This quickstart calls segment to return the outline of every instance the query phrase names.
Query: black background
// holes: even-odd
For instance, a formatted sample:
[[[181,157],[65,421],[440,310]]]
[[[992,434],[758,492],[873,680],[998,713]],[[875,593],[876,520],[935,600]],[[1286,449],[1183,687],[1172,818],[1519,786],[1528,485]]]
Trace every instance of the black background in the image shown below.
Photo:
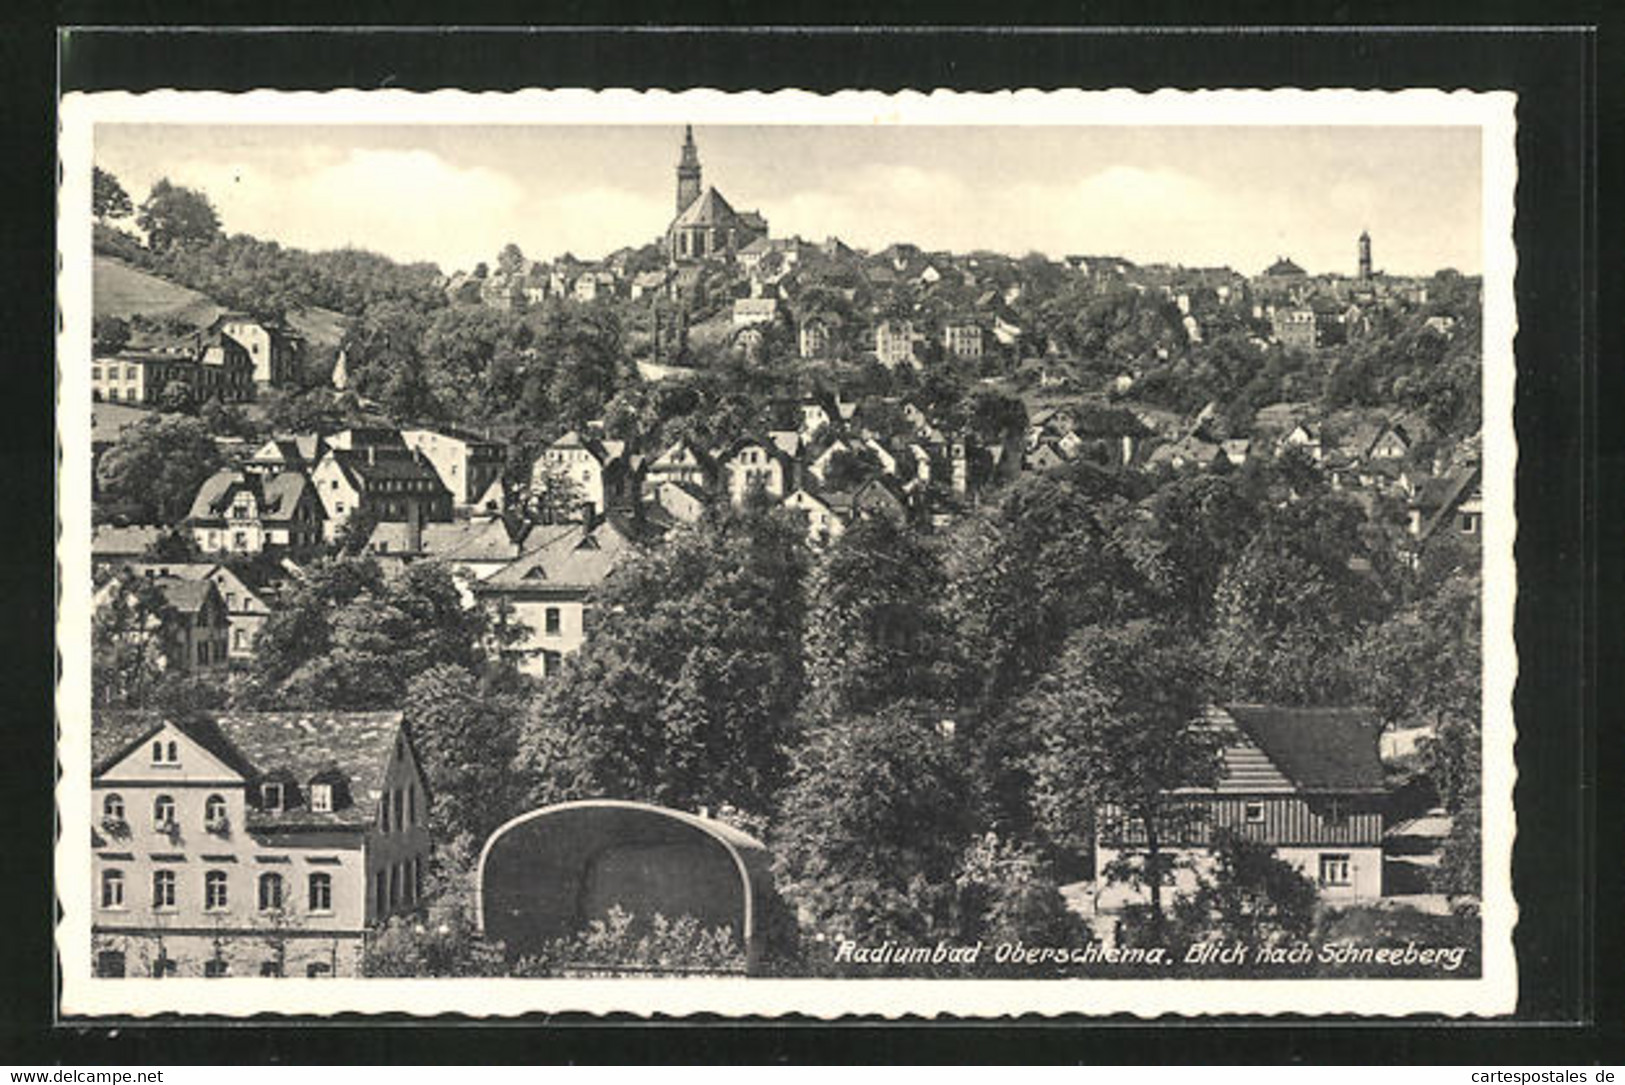
[[[829,4],[775,6],[774,20],[845,24],[845,29],[721,29],[713,24],[767,17],[737,4],[615,11],[619,18],[672,25],[440,32],[430,24],[391,32],[350,26],[250,32],[200,24],[183,31],[134,23],[271,25],[335,18],[336,4],[147,4],[73,3],[8,14],[0,44],[0,187],[7,280],[0,298],[6,425],[0,429],[0,585],[7,666],[0,688],[0,792],[8,815],[1,850],[0,1063],[328,1062],[781,1061],[1038,1061],[1574,1063],[1625,1060],[1619,992],[1621,869],[1617,718],[1620,452],[1618,279],[1612,267],[1598,305],[1598,189],[1618,182],[1622,61],[1608,34],[1582,29],[1601,20],[1601,4],[1487,5],[1211,5],[1160,12],[1132,4],[998,7],[996,15],[1032,25],[986,29],[901,27],[926,13]],[[50,820],[52,816],[53,442],[54,109],[59,75],[61,91],[115,89],[658,87],[995,90],[1016,87],[1451,87],[1518,90],[1519,530],[1518,837],[1514,862],[1521,989],[1517,1019],[1493,1022],[1309,1020],[1133,1021],[657,1023],[562,1017],[489,1024],[449,1016],[434,1023],[349,1016],[322,1022],[122,1023],[115,1029],[55,1022]],[[540,16],[539,7],[470,3],[455,5],[348,3],[344,17],[400,26],[460,20],[492,27]],[[1394,20],[1481,23],[1478,29],[1350,29]],[[574,3],[545,13],[555,20],[608,22],[608,10]],[[1263,16],[1311,28],[1223,27],[1225,21]],[[969,24],[996,12],[988,5],[938,14]],[[1081,30],[1082,21],[1139,23],[1141,30]],[[1573,27],[1490,29],[1531,19]]]

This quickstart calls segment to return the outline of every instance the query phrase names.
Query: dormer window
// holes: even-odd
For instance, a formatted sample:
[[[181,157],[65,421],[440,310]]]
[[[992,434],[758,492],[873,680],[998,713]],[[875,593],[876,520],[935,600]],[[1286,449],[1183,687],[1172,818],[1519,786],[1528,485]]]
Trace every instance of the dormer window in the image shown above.
[[[266,782],[261,785],[261,808],[268,812],[279,812],[283,809],[284,799],[284,791],[282,782]]]
[[[310,809],[314,812],[330,812],[333,807],[333,786],[329,783],[313,783],[310,790]]]

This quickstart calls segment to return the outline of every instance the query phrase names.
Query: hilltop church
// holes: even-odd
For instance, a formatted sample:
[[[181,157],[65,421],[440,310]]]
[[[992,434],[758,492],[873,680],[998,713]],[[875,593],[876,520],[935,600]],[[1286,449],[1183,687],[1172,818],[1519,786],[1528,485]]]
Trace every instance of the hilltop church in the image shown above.
[[[701,188],[701,168],[691,126],[686,126],[684,143],[676,170],[676,216],[666,231],[666,248],[672,263],[683,263],[715,258],[728,259],[755,239],[768,236],[768,223],[757,211],[737,212],[714,187]]]

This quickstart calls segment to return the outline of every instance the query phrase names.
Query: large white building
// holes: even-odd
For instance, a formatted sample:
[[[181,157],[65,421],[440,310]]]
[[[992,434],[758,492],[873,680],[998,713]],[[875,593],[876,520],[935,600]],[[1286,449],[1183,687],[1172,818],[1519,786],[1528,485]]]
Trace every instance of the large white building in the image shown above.
[[[369,927],[414,906],[423,893],[430,848],[428,790],[398,712],[316,712],[228,713],[183,724],[148,713],[99,712],[92,727],[92,957],[97,975],[105,977],[352,976],[360,974]]]

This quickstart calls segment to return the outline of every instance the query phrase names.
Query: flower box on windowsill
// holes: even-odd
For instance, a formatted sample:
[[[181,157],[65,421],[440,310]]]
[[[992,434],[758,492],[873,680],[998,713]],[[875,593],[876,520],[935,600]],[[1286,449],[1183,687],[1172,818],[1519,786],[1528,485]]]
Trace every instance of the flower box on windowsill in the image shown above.
[[[130,825],[125,819],[116,817],[104,817],[102,821],[102,828],[109,836],[118,839],[124,839],[130,836]]]
[[[174,821],[159,822],[155,826],[155,831],[161,835],[165,836],[173,842],[178,841],[180,834],[180,827],[178,823]]]
[[[228,818],[224,817],[220,817],[206,822],[205,828],[208,833],[221,837],[229,837],[230,833],[230,823]]]

